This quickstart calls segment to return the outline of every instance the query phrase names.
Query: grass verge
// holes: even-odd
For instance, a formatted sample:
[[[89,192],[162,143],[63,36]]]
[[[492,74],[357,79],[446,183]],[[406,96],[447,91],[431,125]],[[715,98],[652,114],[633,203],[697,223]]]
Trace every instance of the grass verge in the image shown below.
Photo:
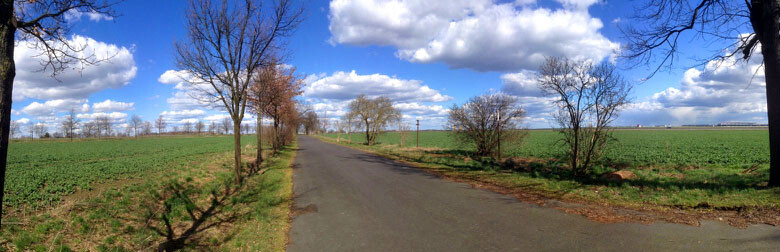
[[[283,251],[287,242],[287,234],[292,193],[291,164],[295,154],[295,143],[275,155],[269,156],[257,172],[248,173],[242,184],[234,184],[232,170],[232,152],[207,154],[187,162],[175,164],[159,173],[141,174],[139,178],[120,183],[100,191],[77,193],[51,208],[4,218],[0,241],[0,250],[65,251],[142,251],[172,248],[188,251]],[[243,160],[253,162],[254,145],[247,145],[243,151]],[[245,162],[246,170],[250,170],[249,162]]]

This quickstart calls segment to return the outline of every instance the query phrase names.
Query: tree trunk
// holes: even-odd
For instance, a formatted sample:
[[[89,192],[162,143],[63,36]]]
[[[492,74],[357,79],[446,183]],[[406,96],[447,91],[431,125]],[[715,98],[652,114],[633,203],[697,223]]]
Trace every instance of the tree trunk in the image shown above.
[[[256,168],[259,170],[261,164],[263,160],[262,153],[262,115],[258,114],[257,119],[257,128],[256,132],[257,140],[257,149]]]
[[[750,16],[751,22],[755,32],[761,44],[765,71],[766,90],[767,102],[767,111],[769,127],[770,155],[770,179],[768,184],[771,186],[780,186],[780,37],[777,36],[780,31],[779,19],[780,14],[775,11],[780,8],[780,4],[776,0],[767,1],[753,0]]]
[[[371,145],[370,128],[369,124],[368,123],[367,121],[366,123],[366,143],[367,145]]]
[[[15,76],[14,50],[15,28],[12,23],[14,10],[13,1],[3,1],[0,4],[0,223],[1,225],[2,207],[4,189],[10,125],[12,101],[12,93],[13,83]]]
[[[235,172],[235,181],[237,185],[241,183],[241,130],[240,126],[241,120],[234,120],[233,130],[234,140],[234,154],[235,168],[234,166]]]

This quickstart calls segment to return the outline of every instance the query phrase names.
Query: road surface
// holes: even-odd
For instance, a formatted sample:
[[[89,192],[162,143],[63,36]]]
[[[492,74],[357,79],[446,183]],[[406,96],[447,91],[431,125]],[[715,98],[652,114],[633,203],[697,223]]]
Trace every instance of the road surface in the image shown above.
[[[314,138],[301,136],[299,140],[299,150],[294,163],[294,207],[300,209],[292,222],[288,251],[776,251],[780,250],[780,228],[764,225],[755,225],[743,230],[718,222],[705,222],[699,227],[666,223],[658,223],[650,225],[631,223],[606,224],[591,221],[581,216],[518,201],[513,197],[473,188],[467,184],[445,181],[418,169],[364,152],[320,141]]]

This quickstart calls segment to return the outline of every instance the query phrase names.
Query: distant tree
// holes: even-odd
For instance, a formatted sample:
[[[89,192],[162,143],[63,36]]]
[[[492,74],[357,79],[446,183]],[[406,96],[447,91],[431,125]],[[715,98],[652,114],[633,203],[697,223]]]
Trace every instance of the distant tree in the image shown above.
[[[233,126],[233,121],[229,118],[226,117],[221,120],[221,125],[222,134],[228,134]]]
[[[112,135],[113,123],[111,118],[107,115],[102,115],[95,118],[98,126],[105,136],[110,136]]]
[[[182,130],[185,134],[189,134],[192,130],[192,123],[189,121],[185,121],[182,126]]]
[[[93,121],[89,121],[91,122],[86,122],[82,124],[82,134],[86,137],[92,137],[100,134],[97,126],[95,122]]]
[[[174,125],[171,132],[174,134],[176,134],[180,132],[180,130],[179,126]]]
[[[455,140],[465,145],[473,145],[476,149],[476,154],[482,156],[501,156],[500,149],[500,145],[509,146],[516,146],[520,144],[524,135],[520,130],[518,123],[524,117],[525,112],[518,103],[516,98],[502,93],[491,93],[478,96],[472,97],[462,106],[454,105],[450,108],[448,119],[447,127],[459,129],[452,132]]]
[[[200,135],[203,131],[205,127],[205,126],[203,122],[199,120],[195,125],[195,128],[198,135]]]
[[[618,114],[630,101],[628,95],[632,87],[615,69],[613,65],[606,63],[595,66],[589,61],[572,61],[568,59],[551,57],[546,59],[545,63],[540,67],[538,79],[540,89],[544,92],[557,98],[554,102],[559,111],[554,116],[559,126],[559,131],[563,136],[563,141],[568,148],[570,166],[575,176],[581,176],[590,172],[591,165],[599,158],[602,151],[612,138],[610,124],[617,118]]]
[[[159,135],[160,135],[165,132],[165,130],[167,126],[167,124],[163,116],[161,115],[156,119],[155,124],[155,126],[157,129]]]
[[[143,123],[143,121],[140,116],[136,115],[134,115],[131,117],[130,124],[131,128],[134,135],[136,137],[138,136],[139,128],[141,128]]]
[[[33,125],[33,130],[35,134],[36,135],[40,138],[43,138],[47,131],[47,127],[45,124],[41,123],[37,123]]]
[[[220,103],[229,114],[233,124],[235,183],[241,182],[241,123],[244,117],[247,101],[246,97],[249,86],[257,70],[268,61],[269,55],[280,47],[278,39],[289,36],[302,19],[304,10],[295,8],[293,0],[276,0],[267,5],[255,1],[199,0],[191,0],[187,18],[189,40],[184,43],[175,43],[177,67],[190,75],[187,82],[200,90],[211,102]],[[271,5],[273,9],[262,9]]]
[[[148,121],[144,121],[141,128],[142,128],[142,133],[145,135],[150,135],[152,132],[152,123]]]
[[[11,139],[15,137],[13,136],[16,136],[16,134],[20,133],[20,123],[16,121],[11,121],[10,123],[9,134]]]
[[[41,72],[47,72],[54,75],[66,69],[92,64],[105,60],[94,55],[84,50],[85,45],[72,44],[69,40],[69,30],[68,19],[64,15],[71,12],[91,13],[113,17],[117,15],[109,8],[114,4],[107,1],[93,0],[8,0],[0,2],[0,57],[0,189],[4,187],[9,135],[11,117],[13,85],[16,74],[16,68],[14,60],[14,48],[21,41],[27,41],[28,45],[41,51],[35,58],[41,62]],[[0,203],[3,201],[4,190],[0,190]],[[0,204],[0,216],[2,216],[2,204]]]
[[[320,124],[318,116],[314,111],[309,110],[301,113],[299,114],[302,114],[301,123],[304,129],[304,133],[307,135],[317,131],[319,128]]]
[[[355,126],[355,122],[354,115],[347,113],[342,118],[342,126],[345,131],[347,138],[349,143],[351,143],[351,135],[352,130]]]
[[[208,127],[208,130],[209,134],[216,134],[218,130],[218,125],[217,127],[216,121],[211,121],[211,122]]]
[[[349,112],[354,118],[358,119],[365,128],[366,140],[366,145],[372,145],[374,144],[379,133],[387,126],[391,123],[401,119],[400,111],[394,108],[390,99],[386,97],[379,97],[372,99],[368,98],[364,95],[360,95],[348,105]]]
[[[61,124],[62,129],[66,137],[70,138],[70,141],[72,141],[73,137],[74,130],[78,127],[78,125],[80,122],[76,115],[75,110],[76,109],[71,109],[67,115],[66,115]]]

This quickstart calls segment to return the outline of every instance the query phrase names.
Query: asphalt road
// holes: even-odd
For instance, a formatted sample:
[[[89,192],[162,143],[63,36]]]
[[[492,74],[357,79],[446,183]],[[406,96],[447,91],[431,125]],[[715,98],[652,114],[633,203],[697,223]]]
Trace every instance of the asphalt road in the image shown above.
[[[631,223],[609,224],[594,222],[580,216],[521,202],[510,196],[472,188],[467,184],[445,181],[416,168],[363,152],[302,136],[299,140],[299,150],[294,163],[294,207],[303,210],[293,219],[287,251],[776,251],[780,250],[780,229],[765,225],[755,225],[743,230],[718,222],[705,222],[699,227],[666,223],[648,225]]]

